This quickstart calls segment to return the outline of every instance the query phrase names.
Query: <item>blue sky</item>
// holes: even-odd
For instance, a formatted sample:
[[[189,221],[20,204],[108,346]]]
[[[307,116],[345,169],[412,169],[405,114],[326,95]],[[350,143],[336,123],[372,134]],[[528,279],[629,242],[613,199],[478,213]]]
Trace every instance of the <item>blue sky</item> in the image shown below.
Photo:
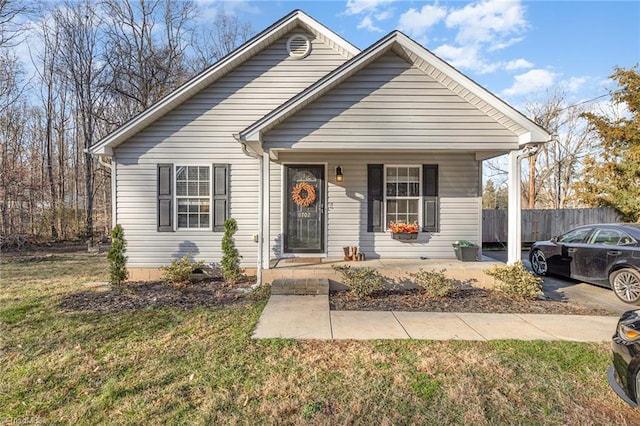
[[[294,9],[301,9],[361,49],[365,48],[392,30],[400,29],[483,86],[518,108],[526,102],[543,100],[547,92],[559,86],[567,93],[567,101],[576,103],[607,93],[608,77],[616,65],[627,69],[640,61],[640,1],[505,1],[487,0],[472,2],[456,1],[348,0],[344,1],[233,1],[225,3],[226,9],[251,22],[255,31],[260,31]],[[214,9],[221,3],[199,0],[200,7]]]

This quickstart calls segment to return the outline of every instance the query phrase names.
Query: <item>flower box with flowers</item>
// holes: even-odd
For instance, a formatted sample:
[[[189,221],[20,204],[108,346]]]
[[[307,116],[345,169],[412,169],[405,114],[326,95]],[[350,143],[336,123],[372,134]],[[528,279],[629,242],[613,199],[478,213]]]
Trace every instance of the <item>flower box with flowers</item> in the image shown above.
[[[417,222],[411,223],[409,224],[401,222],[390,222],[389,227],[392,233],[392,238],[398,240],[404,240],[404,241],[417,239],[420,228]]]

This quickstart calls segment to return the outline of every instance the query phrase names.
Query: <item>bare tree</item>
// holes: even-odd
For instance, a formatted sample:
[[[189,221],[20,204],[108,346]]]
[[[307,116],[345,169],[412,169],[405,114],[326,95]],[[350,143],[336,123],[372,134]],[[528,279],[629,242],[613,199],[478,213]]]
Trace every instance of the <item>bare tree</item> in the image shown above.
[[[18,43],[20,35],[24,29],[17,19],[21,14],[26,14],[32,12],[33,6],[25,1],[15,0],[0,0],[0,47],[12,47]]]
[[[240,45],[247,41],[253,35],[253,30],[249,22],[240,22],[236,15],[227,14],[224,10],[220,10],[217,15],[211,26],[203,26],[194,32],[194,38],[191,43],[193,51],[189,64],[193,72],[200,72],[230,53]]]
[[[87,0],[75,3],[68,2],[54,12],[54,19],[60,30],[60,47],[59,56],[64,66],[61,72],[71,86],[75,103],[75,120],[78,131],[76,137],[79,142],[76,150],[77,164],[84,164],[84,187],[85,233],[90,238],[93,234],[94,174],[93,160],[87,149],[100,137],[95,132],[95,121],[101,100],[100,81],[104,67],[98,57],[103,48],[100,31],[100,18],[93,3]]]
[[[191,1],[138,0],[104,0],[103,6],[110,21],[105,31],[109,48],[105,53],[109,77],[107,84],[109,90],[123,114],[116,122],[121,122],[147,108],[186,80],[185,51],[189,37],[188,25],[193,18],[195,9]]]
[[[542,146],[538,154],[529,158],[528,177],[522,179],[529,190],[523,192],[530,208],[540,207],[565,208],[573,204],[573,183],[577,178],[582,160],[593,148],[593,141],[587,131],[586,122],[579,116],[582,111],[581,106],[566,106],[566,94],[561,90],[555,90],[543,103],[531,103],[526,107],[534,121],[555,136],[554,140]]]

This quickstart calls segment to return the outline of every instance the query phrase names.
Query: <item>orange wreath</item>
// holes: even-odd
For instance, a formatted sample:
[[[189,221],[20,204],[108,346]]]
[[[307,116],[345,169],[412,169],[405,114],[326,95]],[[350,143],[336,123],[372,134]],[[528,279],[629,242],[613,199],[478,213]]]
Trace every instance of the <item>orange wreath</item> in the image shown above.
[[[307,207],[313,204],[316,199],[315,188],[311,184],[304,182],[298,184],[292,189],[291,196],[293,201],[299,206],[303,207]],[[303,192],[307,194],[303,198]]]

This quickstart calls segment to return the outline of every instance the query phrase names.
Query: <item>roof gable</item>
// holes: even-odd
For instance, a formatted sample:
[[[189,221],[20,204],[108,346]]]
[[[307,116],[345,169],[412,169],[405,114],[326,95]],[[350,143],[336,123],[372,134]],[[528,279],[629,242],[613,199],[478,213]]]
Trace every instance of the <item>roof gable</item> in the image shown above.
[[[317,82],[301,93],[242,131],[237,137],[240,141],[258,143],[262,141],[262,135],[298,112],[389,52],[393,52],[418,68],[445,87],[501,124],[518,137],[520,144],[549,141],[550,134],[506,103],[405,35],[398,31],[394,31]]]
[[[257,35],[198,75],[193,78],[145,111],[130,120],[98,142],[89,149],[92,154],[110,156],[113,149],[153,123],[157,120],[219,79],[230,72],[260,51],[292,30],[299,27],[318,37],[349,59],[359,52],[357,48],[300,10],[295,10]]]

